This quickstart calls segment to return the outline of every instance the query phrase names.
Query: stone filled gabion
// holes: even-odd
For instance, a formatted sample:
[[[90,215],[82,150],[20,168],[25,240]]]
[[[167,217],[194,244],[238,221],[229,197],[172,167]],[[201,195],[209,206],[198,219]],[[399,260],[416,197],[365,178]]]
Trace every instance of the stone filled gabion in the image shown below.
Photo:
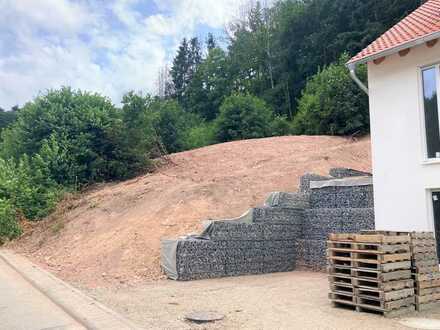
[[[318,270],[324,269],[326,265],[326,241],[330,232],[355,232],[374,229],[374,219],[372,185],[327,187],[310,189],[310,181],[328,180],[328,177],[307,174],[301,180],[301,193],[273,193],[267,200],[264,207],[254,208],[241,217],[232,220],[216,221],[211,222],[199,237],[189,237],[175,241],[177,248],[163,259],[174,259],[177,276],[171,277],[180,280],[193,280],[229,276],[233,276],[290,271],[300,266]],[[344,172],[333,171],[333,175],[349,175]]]
[[[372,176],[372,174],[367,172],[360,171],[348,168],[331,168],[329,171],[329,175],[335,178],[345,178],[349,177],[366,176]]]
[[[310,192],[310,207],[313,208],[374,208],[373,189],[373,185],[364,185],[362,186],[332,186],[320,188],[313,188]]]

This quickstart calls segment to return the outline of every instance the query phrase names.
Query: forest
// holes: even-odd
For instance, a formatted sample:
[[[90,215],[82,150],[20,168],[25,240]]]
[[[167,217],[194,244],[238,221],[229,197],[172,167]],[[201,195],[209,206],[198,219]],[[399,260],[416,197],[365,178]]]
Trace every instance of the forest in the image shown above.
[[[0,109],[0,243],[20,235],[22,221],[39,220],[51,213],[65,193],[79,191],[95,183],[126,179],[153,169],[156,158],[162,155],[233,140],[285,135],[360,135],[369,133],[368,98],[350,79],[345,63],[355,54],[421,4],[421,0],[282,0],[267,8],[255,2],[236,20],[226,27],[223,37],[210,34],[201,39],[196,37],[182,40],[168,69],[162,69],[157,77],[145,77],[157,80],[157,94],[127,92],[118,106],[107,97],[90,91],[75,90],[67,86],[44,92],[21,107],[16,106],[8,111]],[[358,75],[367,82],[366,67],[360,67]]]

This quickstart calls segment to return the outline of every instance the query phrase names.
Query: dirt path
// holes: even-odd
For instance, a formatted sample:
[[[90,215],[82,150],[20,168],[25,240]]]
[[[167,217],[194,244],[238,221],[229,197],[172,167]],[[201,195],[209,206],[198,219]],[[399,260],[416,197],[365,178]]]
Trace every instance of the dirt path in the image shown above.
[[[326,273],[291,272],[276,274],[219,279],[190,282],[159,281],[153,284],[144,284],[129,288],[112,289],[104,288],[89,290],[90,294],[106,305],[124,314],[146,328],[151,329],[297,329],[408,329],[397,319],[387,319],[375,314],[359,313],[349,310],[332,308],[327,298],[328,284]],[[201,326],[188,323],[184,319],[185,314],[195,310],[213,310],[227,315],[224,320],[208,326]],[[418,314],[414,313],[404,316],[420,318],[427,317],[440,319],[440,307],[428,313]],[[419,320],[416,324],[422,324]]]
[[[58,212],[32,229],[20,240],[9,247],[27,256],[32,260],[67,281],[91,287],[120,285],[161,278],[159,263],[160,239],[166,237],[174,237],[199,231],[203,220],[237,217],[251,207],[261,205],[268,194],[273,191],[297,191],[299,177],[307,172],[326,174],[331,167],[349,167],[366,171],[371,170],[369,137],[354,141],[346,138],[319,136],[290,136],[225,143],[171,155],[173,164],[157,171],[125,182],[103,185],[87,192],[73,200],[65,202]]]

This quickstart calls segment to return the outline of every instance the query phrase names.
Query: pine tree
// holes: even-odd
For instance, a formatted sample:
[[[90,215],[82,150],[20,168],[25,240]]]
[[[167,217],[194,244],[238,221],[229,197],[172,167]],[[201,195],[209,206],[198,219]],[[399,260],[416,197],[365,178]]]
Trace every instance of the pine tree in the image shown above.
[[[184,38],[178,49],[177,54],[173,61],[173,64],[171,70],[171,74],[173,85],[173,89],[174,95],[179,101],[182,97],[188,81],[189,63],[189,54],[190,50],[187,39]]]
[[[217,47],[216,41],[215,38],[212,33],[208,33],[208,35],[206,41],[206,45],[208,52],[213,49]]]

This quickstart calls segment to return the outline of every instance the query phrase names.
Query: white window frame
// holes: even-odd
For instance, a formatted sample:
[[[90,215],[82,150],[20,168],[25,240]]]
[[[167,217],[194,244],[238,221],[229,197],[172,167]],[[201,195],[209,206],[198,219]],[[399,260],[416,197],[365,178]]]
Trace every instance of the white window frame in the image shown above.
[[[424,93],[423,76],[423,71],[432,68],[436,68],[436,78],[437,96],[439,128],[440,131],[440,63],[436,63],[419,67],[419,85],[420,105],[421,127],[421,133],[423,144],[423,153],[422,158],[424,164],[440,164],[440,158],[428,158],[428,148],[426,130],[425,107]]]

